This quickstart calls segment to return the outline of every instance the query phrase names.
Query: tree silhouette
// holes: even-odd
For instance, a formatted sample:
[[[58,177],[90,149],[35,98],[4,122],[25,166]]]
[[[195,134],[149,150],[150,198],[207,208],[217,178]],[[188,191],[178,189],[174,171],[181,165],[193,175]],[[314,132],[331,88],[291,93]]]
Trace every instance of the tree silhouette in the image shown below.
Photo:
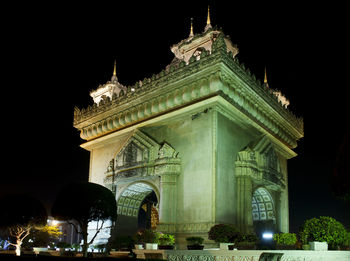
[[[113,193],[108,189],[100,185],[93,183],[73,183],[61,189],[53,205],[51,212],[55,219],[64,220],[73,225],[78,233],[82,234],[84,242],[83,249],[84,256],[87,256],[87,251],[89,246],[103,227],[104,222],[108,220],[115,221],[117,216],[117,204]],[[93,221],[101,221],[97,229],[90,242],[87,241],[88,235],[88,224]],[[80,231],[76,225],[77,223],[81,227]]]
[[[0,226],[8,231],[8,233],[11,238],[10,244],[16,247],[16,255],[21,255],[21,246],[24,240],[29,234],[33,229],[40,227],[45,225],[47,221],[47,215],[46,211],[44,207],[40,201],[30,196],[21,194],[17,194],[13,195],[6,195],[0,199],[1,210],[0,215]]]

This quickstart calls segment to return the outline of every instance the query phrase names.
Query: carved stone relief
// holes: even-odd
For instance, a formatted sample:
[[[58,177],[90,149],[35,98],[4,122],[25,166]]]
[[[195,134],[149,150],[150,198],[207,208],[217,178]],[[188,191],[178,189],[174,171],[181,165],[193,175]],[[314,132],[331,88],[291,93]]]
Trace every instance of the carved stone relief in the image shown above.
[[[118,199],[118,214],[133,217],[137,217],[141,202],[153,190],[151,186],[146,184],[152,184],[159,189],[160,184],[156,184],[159,176],[162,184],[166,182],[169,184],[171,183],[176,184],[176,177],[180,174],[181,168],[181,160],[178,156],[178,152],[166,142],[160,145],[137,129],[113,160],[111,159],[106,169],[104,182],[106,187],[112,190]],[[167,189],[163,189],[161,193],[166,193]]]

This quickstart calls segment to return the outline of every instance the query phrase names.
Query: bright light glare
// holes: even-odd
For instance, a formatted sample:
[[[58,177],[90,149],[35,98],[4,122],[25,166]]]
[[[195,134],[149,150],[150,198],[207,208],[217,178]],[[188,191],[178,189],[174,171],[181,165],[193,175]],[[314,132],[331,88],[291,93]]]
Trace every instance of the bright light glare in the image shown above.
[[[59,223],[58,222],[57,220],[53,220],[52,223],[53,226],[55,226]]]
[[[264,232],[266,233],[263,233],[262,237],[265,239],[272,239],[273,238],[273,234],[269,232]]]

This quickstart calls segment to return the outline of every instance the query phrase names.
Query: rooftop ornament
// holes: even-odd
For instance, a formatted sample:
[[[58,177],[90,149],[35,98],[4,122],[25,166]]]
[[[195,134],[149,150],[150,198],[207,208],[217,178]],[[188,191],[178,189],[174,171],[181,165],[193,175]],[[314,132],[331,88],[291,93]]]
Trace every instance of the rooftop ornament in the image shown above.
[[[100,85],[97,89],[90,92],[90,95],[93,99],[95,104],[99,105],[101,102],[107,99],[112,99],[113,95],[117,95],[118,97],[121,92],[121,91],[126,92],[128,88],[124,86],[118,82],[118,79],[116,73],[116,59],[114,62],[114,67],[113,74],[110,81],[103,85]]]

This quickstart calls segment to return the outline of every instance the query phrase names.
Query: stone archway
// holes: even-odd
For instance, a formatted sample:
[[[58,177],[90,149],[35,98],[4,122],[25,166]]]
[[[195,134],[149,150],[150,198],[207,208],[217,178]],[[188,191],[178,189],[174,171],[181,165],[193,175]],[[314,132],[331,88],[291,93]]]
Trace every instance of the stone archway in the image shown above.
[[[262,187],[256,189],[253,194],[252,197],[252,214],[253,222],[258,221],[265,221],[270,220],[274,222],[276,222],[275,213],[274,201],[268,190]]]
[[[124,189],[120,194],[117,200],[118,212],[118,219],[116,224],[116,228],[119,234],[127,234],[131,235],[141,229],[152,228],[159,222],[158,214],[159,204],[159,194],[156,188],[148,183],[142,182],[137,182],[131,184]]]
[[[274,232],[276,229],[276,213],[274,200],[273,198],[267,189],[263,187],[258,187],[254,192],[252,196],[252,211],[253,225],[255,233],[259,236],[263,236],[263,233],[270,232]]]
[[[235,170],[237,194],[237,224],[241,231],[250,232],[254,230],[257,232],[257,227],[262,227],[274,229],[276,226],[276,218],[280,213],[281,209],[276,206],[270,193],[267,189],[280,193],[285,187],[285,182],[281,170],[278,157],[273,144],[264,136],[258,140],[250,143],[237,154],[235,165]]]
[[[118,208],[118,218],[117,225],[118,233],[123,234],[130,234],[137,231],[138,227],[138,214],[144,211],[139,209],[145,204],[141,203],[153,192],[156,196],[154,202],[153,207],[149,206],[148,212],[146,207],[146,211],[150,216],[153,209],[153,215],[159,217],[159,224],[158,228],[164,232],[173,232],[176,221],[177,178],[181,171],[181,160],[177,152],[172,146],[165,142],[160,144],[139,130],[135,130],[128,138],[110,161],[105,174],[104,183],[106,187],[110,188],[116,196]]]

